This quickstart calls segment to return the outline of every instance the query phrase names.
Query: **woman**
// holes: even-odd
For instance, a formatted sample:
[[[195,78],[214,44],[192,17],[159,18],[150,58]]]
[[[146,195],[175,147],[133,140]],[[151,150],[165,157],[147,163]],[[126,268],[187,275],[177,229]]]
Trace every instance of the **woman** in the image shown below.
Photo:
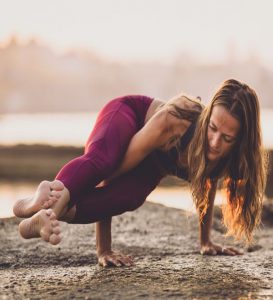
[[[228,229],[228,234],[251,241],[253,231],[260,221],[263,191],[265,183],[265,161],[261,143],[259,103],[255,91],[248,86],[235,80],[226,80],[218,90],[209,105],[205,108],[197,101],[182,95],[166,103],[143,96],[128,96],[116,99],[107,104],[99,114],[95,127],[87,142],[84,155],[68,163],[58,174],[54,182],[41,182],[34,197],[18,201],[14,207],[15,216],[28,218],[20,223],[19,230],[23,238],[41,237],[52,244],[60,243],[58,219],[73,223],[87,223],[96,222],[97,250],[99,263],[103,265],[131,265],[132,261],[130,257],[111,251],[111,217],[129,210],[134,210],[144,202],[147,196],[166,174],[172,174],[189,180],[192,190],[193,198],[200,215],[200,231],[201,253],[213,255],[217,254],[236,255],[242,253],[232,248],[224,248],[211,242],[210,235],[212,220],[214,198],[218,179],[223,178],[227,189],[227,204],[223,210],[224,222]]]

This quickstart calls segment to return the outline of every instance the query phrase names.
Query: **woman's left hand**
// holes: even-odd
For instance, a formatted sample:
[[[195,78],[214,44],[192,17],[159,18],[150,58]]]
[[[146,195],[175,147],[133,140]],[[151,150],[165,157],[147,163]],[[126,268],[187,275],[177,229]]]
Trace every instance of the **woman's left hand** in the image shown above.
[[[225,255],[232,256],[239,255],[243,255],[243,252],[236,249],[232,247],[224,247],[220,245],[215,244],[211,242],[208,243],[201,246],[200,253],[203,255],[213,255],[211,256],[218,255]]]
[[[95,187],[100,188],[107,186],[110,182],[110,180],[106,179],[102,181]]]
[[[125,255],[121,253],[110,250],[111,251],[106,251],[99,255],[98,256],[98,264],[104,267],[111,266],[120,267],[125,266],[130,267],[128,266],[133,266],[134,262],[132,257],[128,255]]]

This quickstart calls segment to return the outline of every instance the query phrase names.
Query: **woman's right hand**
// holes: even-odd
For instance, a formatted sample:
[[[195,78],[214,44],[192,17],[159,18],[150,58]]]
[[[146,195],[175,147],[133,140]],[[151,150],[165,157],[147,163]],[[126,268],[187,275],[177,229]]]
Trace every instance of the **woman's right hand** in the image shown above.
[[[215,244],[211,242],[209,242],[207,243],[202,245],[200,250],[200,254],[205,255],[213,255],[211,256],[218,255],[223,255],[232,256],[239,255],[243,255],[243,252],[240,251],[232,247],[224,247],[220,245]]]
[[[119,252],[117,252],[110,250],[112,251],[106,251],[98,255],[98,264],[104,267],[113,266],[117,267],[126,266],[131,266],[134,264],[131,256],[125,255]]]

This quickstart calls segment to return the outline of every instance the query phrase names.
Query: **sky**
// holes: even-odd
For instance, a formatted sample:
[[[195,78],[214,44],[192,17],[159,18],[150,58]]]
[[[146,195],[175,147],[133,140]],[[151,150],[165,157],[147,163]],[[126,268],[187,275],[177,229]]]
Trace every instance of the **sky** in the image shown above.
[[[112,59],[123,60],[152,60],[169,61],[184,53],[188,53],[193,58],[204,63],[216,63],[224,61],[231,56],[240,61],[246,60],[251,55],[258,55],[261,63],[273,69],[273,20],[272,16],[273,8],[273,1],[269,0],[190,0],[89,0],[0,0],[0,45],[4,45],[12,34],[16,34],[23,42],[30,38],[36,38],[45,44],[60,52],[77,48],[86,49],[97,52],[101,55]]]

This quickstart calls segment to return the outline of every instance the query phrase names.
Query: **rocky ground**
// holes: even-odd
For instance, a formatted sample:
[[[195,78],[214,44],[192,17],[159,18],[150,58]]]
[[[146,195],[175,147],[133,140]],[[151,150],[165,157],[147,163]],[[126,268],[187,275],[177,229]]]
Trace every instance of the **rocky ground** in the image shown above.
[[[24,240],[20,238],[17,231],[18,219],[6,219],[0,221],[0,299],[168,299],[273,299],[273,228],[268,225],[263,226],[256,236],[256,244],[250,248],[246,249],[243,256],[233,257],[223,256],[209,257],[200,255],[198,245],[198,225],[196,215],[189,215],[183,211],[146,202],[141,208],[132,213],[128,213],[113,219],[113,234],[114,248],[134,256],[136,264],[132,267],[114,268],[103,268],[98,266],[95,253],[94,225],[74,225],[62,224],[63,240],[60,245],[54,247],[36,239],[30,240]],[[217,212],[212,233],[215,241],[226,245],[234,245],[231,239],[223,237],[223,229]]]

